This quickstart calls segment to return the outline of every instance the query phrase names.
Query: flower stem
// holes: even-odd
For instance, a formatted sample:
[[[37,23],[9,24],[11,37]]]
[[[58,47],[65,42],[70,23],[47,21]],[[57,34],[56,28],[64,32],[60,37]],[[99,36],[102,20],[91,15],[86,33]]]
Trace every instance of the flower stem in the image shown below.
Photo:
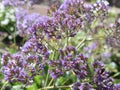
[[[74,85],[70,85],[66,86],[56,86],[54,87],[58,89],[60,88],[62,89],[63,88],[70,88]],[[47,87],[41,88],[38,90],[47,90],[55,88],[53,87],[55,86],[49,86]]]
[[[1,89],[1,90],[5,90],[5,88],[8,83],[8,81],[4,83]]]
[[[82,44],[83,44],[87,37],[85,37],[77,46],[76,48],[79,49]]]
[[[49,73],[47,73],[45,84],[46,87],[48,81],[49,75]]]
[[[53,77],[48,85],[49,87],[51,85],[54,80]]]

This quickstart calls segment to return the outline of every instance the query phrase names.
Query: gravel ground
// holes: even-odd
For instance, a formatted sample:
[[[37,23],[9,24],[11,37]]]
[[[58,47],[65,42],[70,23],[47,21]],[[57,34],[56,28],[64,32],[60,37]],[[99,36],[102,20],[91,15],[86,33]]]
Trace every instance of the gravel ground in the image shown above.
[[[35,5],[30,9],[30,13],[40,13],[40,15],[47,15],[47,11],[49,8],[49,6],[45,5]]]

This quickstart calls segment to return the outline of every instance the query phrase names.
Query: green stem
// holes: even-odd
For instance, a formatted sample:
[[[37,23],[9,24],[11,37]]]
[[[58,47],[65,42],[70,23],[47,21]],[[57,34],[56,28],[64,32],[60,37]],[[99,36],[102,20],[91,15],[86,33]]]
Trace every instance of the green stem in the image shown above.
[[[5,88],[8,83],[8,81],[4,83],[1,89],[1,90],[5,90]]]
[[[61,84],[65,84],[69,79],[66,79],[68,80],[66,80]]]
[[[70,85],[66,86],[55,86],[56,89],[57,87],[57,89],[62,88],[60,89],[66,88],[70,88],[74,85]],[[54,86],[50,86],[48,87],[41,88],[38,90],[46,90],[53,89],[55,87]]]
[[[46,86],[48,81],[49,73],[47,73],[46,81],[45,82],[45,86]]]
[[[17,27],[16,26],[18,25],[15,25],[15,29],[14,36],[14,43],[16,46],[16,37]]]
[[[67,32],[67,47],[68,45],[68,38],[69,40],[68,33],[68,29]]]
[[[48,85],[49,87],[51,85],[54,80],[53,77]]]
[[[83,44],[87,37],[85,37],[77,46],[76,48],[79,49],[82,44]]]

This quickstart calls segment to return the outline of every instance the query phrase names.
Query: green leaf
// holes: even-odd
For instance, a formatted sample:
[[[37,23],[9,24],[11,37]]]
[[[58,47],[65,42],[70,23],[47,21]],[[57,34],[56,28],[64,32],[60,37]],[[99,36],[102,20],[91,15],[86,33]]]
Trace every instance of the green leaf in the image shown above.
[[[27,90],[37,90],[38,89],[36,84],[35,83],[32,85],[27,87]]]
[[[34,77],[34,80],[36,84],[40,86],[42,83],[42,79],[43,77],[39,75],[38,75]]]

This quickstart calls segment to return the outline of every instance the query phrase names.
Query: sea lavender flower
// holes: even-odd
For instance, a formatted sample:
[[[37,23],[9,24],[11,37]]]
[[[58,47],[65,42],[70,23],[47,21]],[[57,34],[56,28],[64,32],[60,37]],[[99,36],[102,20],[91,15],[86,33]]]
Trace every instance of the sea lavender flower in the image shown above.
[[[76,52],[77,52],[75,47],[71,46],[67,47],[66,48],[62,50],[63,49],[60,50],[61,58],[58,60],[53,61],[55,60],[53,60],[48,63],[53,69],[52,69],[55,73],[56,71],[54,68],[54,67],[59,68],[61,67],[64,73],[65,72],[71,70],[73,70],[76,75],[81,79],[86,77],[87,75],[88,77],[89,72],[87,60],[87,57],[82,54],[79,54],[75,59],[74,56]]]
[[[70,54],[74,54],[78,51],[77,50],[74,46],[68,46],[64,49],[60,49],[60,54],[62,59],[63,59],[68,55],[69,57],[69,55],[73,56]]]
[[[91,20],[92,16],[95,17],[99,16],[101,15],[97,15],[93,12],[94,10],[94,8],[95,10],[97,6],[101,8],[97,11],[100,12],[104,13],[101,11],[104,10],[102,11],[108,10],[101,7],[104,6],[106,8],[107,6],[107,5],[103,3],[105,2],[101,3],[98,3],[98,5],[91,5],[89,8],[85,6],[84,1],[85,0],[70,0],[68,1],[66,0],[65,3],[64,3],[60,6],[58,10],[55,10],[53,14],[46,18],[42,17],[39,17],[39,15],[29,15],[25,16],[28,18],[24,18],[20,24],[18,21],[18,26],[20,30],[21,32],[22,30],[21,35],[27,36],[25,34],[26,29],[25,31],[26,28],[27,30],[27,34],[31,34],[28,32],[33,32],[31,31],[35,28],[36,29],[36,33],[41,35],[45,35],[48,39],[54,38],[59,39],[66,37],[74,37],[78,31],[84,27],[85,29],[84,25],[86,25],[86,23],[92,23],[92,22],[95,18],[92,20],[88,21],[89,19],[85,20],[87,16],[91,16],[89,17]],[[39,21],[37,20],[36,22],[36,18],[38,19],[38,16],[40,19],[38,20],[42,20],[39,22],[43,22],[42,24],[37,22]],[[42,26],[42,28],[40,27],[37,26]],[[28,30],[27,28],[28,26],[29,28]],[[44,31],[44,33],[42,32],[40,31]],[[86,20],[87,21],[87,22],[85,22]],[[31,24],[32,22],[32,26]]]
[[[112,47],[115,48],[120,49],[119,43],[120,45],[120,38],[119,40],[120,36],[119,34],[120,34],[119,28],[120,30],[120,20],[119,19],[115,21],[115,25],[112,25],[110,29],[112,29],[112,32],[110,34],[109,32],[106,38],[106,41],[107,45]],[[109,30],[109,29],[108,28],[108,30]]]
[[[33,30],[33,28],[32,27],[35,22],[36,22],[37,18],[41,17],[40,16],[40,15],[36,13],[30,14],[29,15],[27,10],[19,9],[18,10],[16,13],[17,24],[18,34],[23,37],[31,35],[30,30]],[[22,13],[21,14],[21,12],[22,12]],[[32,31],[32,32],[33,32],[34,31]]]
[[[37,0],[2,0],[2,3],[6,6],[12,6],[16,7],[25,5],[26,4],[32,4],[30,5],[37,3],[39,1]]]
[[[120,48],[119,44],[120,44],[119,38],[118,40],[115,36],[110,36],[112,37],[108,37],[107,36],[106,41],[109,47],[110,45],[111,47],[119,49]]]
[[[32,13],[34,14],[29,14],[26,16],[24,18],[22,23],[24,24],[22,24],[23,28],[27,29],[30,28],[31,28],[32,24],[34,24],[36,19],[40,17],[41,16],[37,13]]]
[[[49,73],[50,73],[52,78],[56,79],[59,78],[59,77],[64,75],[64,73],[61,69],[57,68],[57,70],[56,68],[54,72],[54,70],[50,70]]]
[[[97,14],[98,15],[99,15],[104,19],[107,14],[108,10],[108,5],[110,4],[106,1],[100,1],[96,2],[96,4],[93,4],[93,9],[94,7],[93,13]]]
[[[25,1],[17,0],[3,0],[3,4],[6,6],[15,6],[16,7],[17,6],[21,6],[25,4]]]
[[[29,41],[25,43],[23,47],[21,47],[22,52],[27,53],[32,53],[42,55],[42,56],[44,59],[48,59],[50,54],[50,53],[46,46],[38,41],[36,37],[29,39]]]
[[[77,79],[82,82],[74,83],[73,90],[81,90],[79,89],[86,90],[94,90],[93,88],[100,90],[115,90],[114,87],[113,81],[111,77],[109,77],[109,74],[105,69],[104,65],[100,62],[88,63],[88,58],[83,54],[79,54],[74,46],[68,46],[64,49],[60,49],[60,53],[59,51],[60,57],[56,60],[48,60],[49,56],[49,51],[46,44],[42,43],[47,36],[48,38],[46,39],[51,39],[53,38],[60,39],[63,37],[75,36],[77,31],[78,31],[83,24],[90,23],[97,17],[97,19],[100,15],[95,12],[101,12],[99,13],[106,11],[106,9],[104,10],[102,9],[106,8],[106,4],[102,3],[98,3],[93,5],[87,8],[84,4],[84,0],[66,0],[64,4],[57,10],[59,11],[55,11],[52,16],[44,17],[40,17],[38,16],[40,15],[33,16],[34,18],[39,17],[39,18],[40,19],[33,21],[35,20],[31,19],[31,15],[30,14],[30,18],[24,19],[24,15],[22,21],[24,21],[24,23],[20,26],[24,29],[22,30],[29,31],[24,35],[29,35],[29,39],[21,49],[22,55],[20,52],[16,55],[12,55],[6,54],[8,55],[3,56],[2,60],[3,66],[2,70],[5,75],[6,80],[10,81],[10,82],[14,81],[18,81],[26,83],[33,79],[36,74],[37,76],[39,70],[43,70],[45,64],[47,63],[50,68],[49,72],[52,78],[56,79],[64,75],[67,71],[73,73],[73,75],[77,76]],[[89,20],[84,22],[84,21],[87,16],[91,20]],[[42,61],[45,60],[41,57],[47,57],[46,61]],[[105,5],[105,7],[101,7],[101,5]],[[99,9],[95,11],[94,10],[99,7]],[[25,22],[29,22],[29,26],[28,23]],[[86,13],[85,15],[83,14]],[[95,18],[93,17],[96,16]]]
[[[120,88],[120,84],[115,84],[116,90],[119,90]]]
[[[89,17],[90,16],[92,18],[96,17],[96,13],[97,14],[100,14],[98,15],[97,16],[102,15],[102,17],[105,16],[108,11],[108,2],[106,1],[101,1],[91,5],[87,5],[85,4],[85,0],[67,0],[60,6],[59,10],[62,10],[66,12],[67,13],[76,15],[75,14],[75,13],[80,16],[80,14],[86,14],[87,16],[86,17]],[[87,18],[89,21],[90,18],[89,19]]]
[[[76,55],[75,53],[77,53],[76,49],[72,46],[72,48],[70,47],[66,47],[65,49],[61,49],[60,52],[61,58],[60,56],[59,60],[53,60],[49,61],[50,68],[51,68],[49,72],[51,76],[51,77],[56,79],[60,77],[61,76],[66,75],[64,74],[68,71],[70,71],[68,72],[73,71],[74,73],[78,78],[81,82],[75,83],[73,87],[73,90],[89,90],[91,87],[91,90],[97,90],[95,89],[100,90],[118,90],[116,89],[115,89],[115,85],[113,83],[113,79],[109,76],[109,72],[105,70],[105,66],[102,62],[98,61],[93,62],[91,65],[91,67],[90,66],[88,62],[88,58],[85,55],[81,54]],[[92,78],[92,81],[87,81],[88,83],[83,82],[89,78],[91,80]],[[89,68],[92,68],[93,72],[91,72],[91,69]],[[96,87],[94,87],[94,84],[95,84]],[[93,84],[91,84],[92,82]],[[88,85],[88,89],[87,87]]]
[[[113,87],[113,82],[112,78],[107,78],[109,77],[109,73],[105,71],[103,70],[105,69],[96,69],[95,73],[94,82],[96,83],[98,87],[96,88],[100,89],[105,88],[109,88]]]
[[[29,41],[25,43],[23,47],[21,48],[24,53],[34,52],[38,52],[36,51],[39,50],[39,45],[36,40],[37,39],[30,39]]]
[[[97,89],[100,90],[114,90],[115,87],[113,83],[113,78],[109,77],[109,71],[108,73],[105,69],[105,65],[102,63],[98,61],[97,61],[93,63],[94,71],[95,69],[94,74],[94,82],[97,86]]]
[[[85,52],[89,53],[89,54],[96,50],[98,47],[98,43],[99,45],[98,41],[93,42],[91,45],[90,45],[84,48]]]
[[[112,53],[110,52],[105,52],[101,54],[101,56],[102,60],[106,60],[110,58],[112,55]]]
[[[75,12],[78,12],[79,9],[83,7],[84,3],[84,0],[65,0],[63,4],[60,6],[59,10],[63,10],[67,13],[72,14]]]
[[[74,17],[74,15],[67,14],[67,13],[62,10],[58,10],[52,14],[53,15],[44,20],[43,23],[45,25],[41,25],[45,27],[41,29],[41,27],[38,28],[37,26],[39,25],[37,23],[33,25],[37,27],[37,31],[39,32],[39,30],[43,30],[45,34],[48,39],[52,38],[61,39],[63,37],[71,37],[75,36],[77,31],[78,31],[78,28],[82,26],[82,21],[80,17],[78,18]]]
[[[92,85],[91,85],[88,83],[83,83],[77,82],[73,85],[72,90],[95,90]]]
[[[40,64],[40,60],[39,56],[35,55],[28,55],[24,56],[26,55],[21,53],[17,53],[12,55],[11,54],[7,54],[2,56],[2,67],[3,65],[2,70],[3,74],[4,72],[5,80],[6,80],[10,82],[14,82],[18,81],[24,83],[28,83],[33,80],[34,77],[39,70],[39,72],[41,71],[43,67],[39,67],[39,66],[41,63]]]

